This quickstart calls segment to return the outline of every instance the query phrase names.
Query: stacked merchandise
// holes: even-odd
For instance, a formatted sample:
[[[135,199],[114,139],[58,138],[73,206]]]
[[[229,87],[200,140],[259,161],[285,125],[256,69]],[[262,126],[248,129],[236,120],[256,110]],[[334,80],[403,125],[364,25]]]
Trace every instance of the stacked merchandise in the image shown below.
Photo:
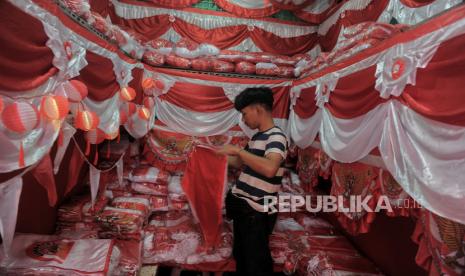
[[[124,275],[115,273],[121,256],[120,250],[115,246],[114,241],[102,239],[72,239],[49,235],[16,234],[8,256],[5,255],[3,251],[0,251],[0,275],[41,275],[45,276],[62,275],[90,275],[94,276],[117,275]]]
[[[285,215],[279,216],[273,233],[270,238],[270,247],[272,251],[272,256],[275,263],[283,265],[283,271],[287,274],[297,273],[295,275],[382,275],[373,264],[365,258],[359,255],[346,238],[340,235],[334,234],[334,230],[330,224],[320,218],[312,217],[307,214],[299,213],[294,213],[288,216]]]

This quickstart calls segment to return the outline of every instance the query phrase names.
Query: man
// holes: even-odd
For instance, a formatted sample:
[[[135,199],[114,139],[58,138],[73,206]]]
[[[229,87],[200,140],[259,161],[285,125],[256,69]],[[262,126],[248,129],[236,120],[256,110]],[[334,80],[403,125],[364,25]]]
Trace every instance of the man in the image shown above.
[[[273,98],[272,91],[268,88],[248,88],[237,96],[234,104],[236,109],[242,113],[242,120],[249,128],[258,130],[244,149],[231,145],[227,145],[217,152],[228,155],[228,163],[235,167],[243,167],[238,180],[228,193],[226,199],[226,206],[227,216],[233,220],[234,245],[233,254],[236,261],[236,270],[238,275],[245,275],[256,276],[272,274],[273,264],[268,242],[275,223],[277,214],[268,214],[264,205],[264,196],[276,196],[280,188],[284,169],[281,166],[286,156],[287,150],[287,143],[286,138],[281,129],[275,126],[272,116]]]

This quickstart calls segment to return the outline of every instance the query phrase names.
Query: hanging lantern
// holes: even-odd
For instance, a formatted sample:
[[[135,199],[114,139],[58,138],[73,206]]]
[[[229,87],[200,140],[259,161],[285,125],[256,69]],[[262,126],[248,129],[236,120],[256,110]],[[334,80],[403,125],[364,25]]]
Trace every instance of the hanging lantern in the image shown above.
[[[36,108],[30,104],[25,102],[15,102],[5,107],[1,115],[2,121],[4,125],[7,129],[16,133],[24,134],[36,128],[39,122],[39,118],[38,113]]]
[[[142,87],[144,90],[152,88],[155,86],[155,83],[153,79],[151,78],[145,78],[142,82]]]
[[[123,111],[125,111],[127,116],[129,117],[130,116],[137,112],[137,107],[134,103],[130,102],[126,102],[122,107]]]
[[[129,87],[122,87],[124,88],[120,89],[120,97],[124,100],[129,102],[130,101],[134,100],[134,99],[136,96],[136,92],[133,88]]]
[[[165,86],[164,82],[161,80],[157,80],[159,79],[155,80],[155,87],[159,90],[161,91],[164,90]]]
[[[112,133],[105,133],[105,139],[110,140],[112,140],[118,137],[119,133],[119,129],[118,129]]]
[[[126,112],[124,110],[120,110],[119,113],[120,125],[124,125],[127,121],[128,120],[128,116]]]
[[[146,108],[150,110],[151,109],[152,109],[155,103],[153,98],[151,97],[146,97],[145,99],[144,97],[143,104]]]
[[[77,80],[72,80],[68,83],[72,85],[66,91],[69,101],[74,103],[75,102],[79,102],[86,98],[88,94],[88,89],[86,85],[82,82]]]
[[[85,140],[91,144],[98,144],[102,143],[105,139],[106,135],[101,129],[97,128],[96,128],[85,133]]]
[[[41,113],[46,117],[51,120],[57,120],[62,119],[68,114],[69,110],[69,106],[68,99],[62,96],[47,96],[42,99],[41,106]]]
[[[86,111],[79,111],[76,116],[75,119],[75,127],[82,130],[87,131],[89,131],[97,128],[100,122],[100,120],[98,116],[95,112],[84,110]]]
[[[144,107],[140,107],[138,110],[138,115],[140,119],[145,120],[149,120],[151,114],[148,108]]]

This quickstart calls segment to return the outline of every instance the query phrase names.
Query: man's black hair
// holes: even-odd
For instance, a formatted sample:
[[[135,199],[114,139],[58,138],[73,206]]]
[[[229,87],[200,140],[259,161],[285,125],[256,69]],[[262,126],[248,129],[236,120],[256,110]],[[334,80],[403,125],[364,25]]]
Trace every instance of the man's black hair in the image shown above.
[[[257,104],[261,105],[268,111],[272,112],[273,102],[273,94],[271,89],[267,87],[259,87],[257,88],[248,88],[241,92],[235,99],[234,106],[236,110],[240,111],[244,108],[250,105]]]

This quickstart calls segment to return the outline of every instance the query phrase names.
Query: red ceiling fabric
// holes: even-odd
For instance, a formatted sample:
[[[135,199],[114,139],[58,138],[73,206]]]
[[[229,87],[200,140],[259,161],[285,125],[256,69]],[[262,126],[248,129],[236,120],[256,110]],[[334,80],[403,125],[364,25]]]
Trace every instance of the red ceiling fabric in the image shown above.
[[[326,52],[330,52],[335,46],[342,28],[341,19],[339,18],[337,22],[332,26],[330,28],[327,33],[323,36],[319,35],[318,38],[318,43],[323,51]]]
[[[319,37],[318,41],[323,51],[331,51],[335,46],[337,42],[342,26],[349,26],[357,24],[362,22],[369,21],[376,21],[387,6],[389,2],[388,0],[378,0],[376,1],[372,1],[365,9],[361,10],[348,10],[344,12],[333,26],[332,25],[325,35]]]
[[[112,21],[116,23],[130,28],[146,37],[149,41],[160,37],[171,27],[182,36],[198,43],[210,43],[221,49],[227,49],[238,45],[249,36],[257,46],[265,52],[286,55],[292,55],[309,51],[314,47],[317,40],[317,34],[312,34],[288,38],[282,38],[272,33],[256,27],[251,30],[245,25],[241,25],[215,28],[209,30],[201,28],[194,24],[191,24],[177,17],[174,22],[169,22],[169,15],[160,15],[138,19],[123,19],[113,14]]]
[[[49,204],[52,207],[56,205],[57,201],[57,193],[55,179],[53,172],[53,168],[51,159],[49,154],[47,154],[39,161],[37,166],[31,172],[34,177],[37,181],[47,192]]]
[[[415,8],[423,6],[430,4],[436,0],[400,0],[400,1],[402,4],[411,8]]]
[[[52,61],[54,56],[51,50],[46,45],[48,38],[43,29],[43,26],[41,22],[20,10],[7,1],[0,1],[0,18],[2,18],[2,26],[0,29],[0,90],[13,91],[21,91],[30,90],[41,85],[59,71],[53,66]]]
[[[225,95],[222,87],[211,86],[194,84],[190,83],[176,82],[174,86],[170,89],[168,93],[160,96],[160,100],[165,100],[182,108],[198,112],[217,112],[229,110],[233,108],[233,104]]]
[[[379,93],[375,88],[375,76],[376,66],[371,66],[366,69],[353,73],[345,77],[340,78],[337,83],[335,90],[331,92],[328,103],[325,105],[334,116],[343,119],[348,119],[360,116],[365,114],[380,104],[387,100],[380,98]]]
[[[221,8],[233,14],[241,17],[250,18],[258,18],[267,17],[272,15],[279,11],[279,9],[273,5],[266,6],[267,1],[264,1],[265,7],[263,8],[245,8],[235,4],[231,3],[227,0],[214,0],[215,3]]]
[[[188,163],[182,181],[182,187],[187,197],[194,214],[199,221],[206,247],[214,247],[220,243],[222,219],[222,215],[223,199],[225,192],[227,177],[227,157],[223,155],[219,155],[212,149],[201,146],[196,146],[189,155]]]
[[[184,37],[186,37],[197,43],[209,43],[214,45],[222,49],[226,49],[240,44],[243,40],[247,38],[249,33],[245,25],[232,26],[216,28],[212,30],[206,30],[199,27],[195,25],[191,24],[177,18],[173,26],[174,30]]]
[[[315,92],[316,88],[314,85],[313,87],[302,89],[300,96],[297,100],[295,105],[294,108],[295,113],[300,117],[298,118],[305,119],[309,118],[317,111],[318,107],[316,105],[315,96]]]
[[[89,3],[91,7],[91,10],[98,13],[104,17],[105,17],[109,14],[111,10],[115,10],[114,9],[111,4],[111,1],[109,0],[89,0]]]
[[[254,43],[261,49],[265,52],[276,54],[286,55],[291,56],[296,54],[303,53],[307,52],[312,49],[317,41],[317,34],[315,33],[302,36],[295,37],[289,38],[282,38],[274,34],[259,28],[255,28],[251,33],[250,31],[250,36]]]
[[[465,98],[463,94],[463,89],[456,89],[465,87],[464,69],[465,67],[465,57],[462,53],[465,46],[465,34],[442,43],[435,55],[425,69],[418,69],[416,76],[416,82],[415,86],[407,85],[399,100],[416,112],[429,118],[445,123],[461,126],[465,126]]]
[[[289,10],[293,11],[298,10],[304,8],[309,5],[313,3],[316,0],[306,0],[300,4],[297,5],[292,2],[294,1],[278,0],[270,0],[271,3],[277,8],[283,10]]]
[[[113,64],[111,60],[93,53],[87,50],[86,54],[86,58],[88,65],[81,70],[79,75],[76,79],[80,80],[86,84],[88,88],[88,97],[93,100],[100,101],[105,100],[113,96],[119,89],[119,85],[114,74],[113,68]]]
[[[168,31],[172,24],[169,20],[169,15],[162,15],[147,17],[140,19],[124,19],[119,17],[113,12],[111,16],[112,22],[119,25],[126,26],[132,29],[136,32],[142,35],[149,40],[155,39],[161,36]]]

